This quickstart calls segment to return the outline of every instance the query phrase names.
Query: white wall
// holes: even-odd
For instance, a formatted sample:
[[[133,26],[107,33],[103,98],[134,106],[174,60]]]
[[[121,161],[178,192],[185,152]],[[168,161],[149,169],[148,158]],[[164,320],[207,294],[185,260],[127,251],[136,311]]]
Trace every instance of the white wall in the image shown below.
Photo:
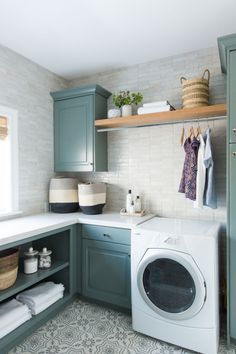
[[[217,220],[222,221],[226,220],[226,142],[226,121],[215,121],[209,123],[213,133],[213,144],[215,151],[215,165],[218,201],[218,208],[214,210],[208,208],[200,209],[193,209],[193,203],[185,198],[178,190],[184,158],[183,148],[179,144],[182,125],[159,126],[121,130],[108,133],[108,151],[109,173],[78,173],[80,180],[104,181],[108,183],[108,198],[107,205],[108,209],[118,210],[125,205],[125,196],[129,188],[133,190],[135,194],[141,194],[145,209],[162,216],[175,216]],[[78,86],[91,83],[98,83],[113,92],[123,89],[142,92],[144,96],[144,102],[167,99],[177,108],[181,106],[181,92],[180,77],[184,75],[188,78],[202,74],[205,68],[209,68],[211,73],[210,88],[210,103],[221,103],[226,101],[226,77],[221,72],[217,48],[210,48],[201,51],[193,52],[144,64],[104,73],[72,81],[70,86]],[[207,123],[200,124],[203,131],[208,127]],[[185,124],[186,129],[191,125]]]
[[[24,214],[31,214],[43,211],[44,204],[48,199],[48,182],[53,173],[53,104],[49,92],[55,90],[59,90],[65,87],[66,82],[60,78],[32,62],[4,47],[0,46],[0,104],[18,110],[19,162],[19,206]]]

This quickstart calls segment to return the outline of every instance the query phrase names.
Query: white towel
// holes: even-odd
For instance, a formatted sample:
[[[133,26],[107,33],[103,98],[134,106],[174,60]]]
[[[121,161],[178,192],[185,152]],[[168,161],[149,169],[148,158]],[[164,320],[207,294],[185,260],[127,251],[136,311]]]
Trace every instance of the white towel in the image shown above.
[[[157,101],[146,103],[143,104],[143,107],[151,107],[155,106],[158,107],[167,105],[171,105],[170,104],[168,100],[163,100],[165,101]]]
[[[0,332],[1,334],[5,327],[10,326],[20,319],[26,316],[26,317],[30,315],[30,317],[31,317],[29,308],[25,305],[18,301],[14,299],[0,305]]]
[[[3,326],[5,327],[0,330],[0,338],[1,338],[8,334],[27,321],[30,320],[32,316],[30,312],[28,312],[28,313],[22,316],[16,320],[15,320],[10,324]],[[24,306],[23,304],[22,306]]]
[[[31,308],[35,308],[38,306],[42,305],[52,298],[55,295],[64,291],[64,285],[62,284],[56,284],[52,282],[44,282],[33,288],[29,290],[27,290],[17,295],[16,299],[26,304]]]
[[[142,107],[138,108],[138,109],[137,113],[140,115],[142,114],[155,113],[169,111],[173,109],[170,105],[165,105],[167,106],[163,106],[157,107],[159,106],[149,107]]]
[[[30,308],[32,314],[35,315],[36,315],[43,311],[49,307],[60,299],[63,298],[63,292],[61,292],[55,295],[46,302],[43,304]]]

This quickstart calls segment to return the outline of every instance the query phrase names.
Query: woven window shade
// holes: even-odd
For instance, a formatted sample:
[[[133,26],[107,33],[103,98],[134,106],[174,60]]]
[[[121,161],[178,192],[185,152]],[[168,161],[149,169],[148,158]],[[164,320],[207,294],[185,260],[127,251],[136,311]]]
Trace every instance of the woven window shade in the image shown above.
[[[7,126],[8,121],[6,117],[0,116],[0,140],[3,140],[7,137],[8,133],[8,124]]]

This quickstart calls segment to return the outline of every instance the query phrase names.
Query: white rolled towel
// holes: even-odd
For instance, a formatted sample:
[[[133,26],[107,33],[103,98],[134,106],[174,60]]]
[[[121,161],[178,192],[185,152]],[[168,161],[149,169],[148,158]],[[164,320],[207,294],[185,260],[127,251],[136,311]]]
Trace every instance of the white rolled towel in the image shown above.
[[[174,108],[173,107],[169,105],[164,105],[166,106],[158,106],[154,107],[156,106],[150,107],[142,107],[138,108],[137,114],[138,113],[139,115],[143,114],[154,113],[169,111],[170,111]]]
[[[143,107],[154,107],[152,106],[158,107],[163,106],[170,105],[169,101],[168,100],[165,100],[161,101],[157,101],[146,103],[143,104]]]
[[[25,291],[17,295],[16,299],[21,302],[25,304],[27,304],[30,309],[34,308],[33,309],[46,303],[54,296],[60,293],[60,294],[64,292],[64,288],[65,289],[63,284],[56,284],[52,282],[45,282],[38,285],[31,289]]]
[[[28,320],[32,317],[30,310],[27,306],[18,301],[14,299],[0,305],[0,338],[4,337],[6,335]]]
[[[63,292],[61,292],[48,299],[48,301],[42,304],[37,306],[32,306],[34,307],[30,308],[32,314],[35,315],[36,315],[43,311],[52,305],[60,299],[63,298]]]

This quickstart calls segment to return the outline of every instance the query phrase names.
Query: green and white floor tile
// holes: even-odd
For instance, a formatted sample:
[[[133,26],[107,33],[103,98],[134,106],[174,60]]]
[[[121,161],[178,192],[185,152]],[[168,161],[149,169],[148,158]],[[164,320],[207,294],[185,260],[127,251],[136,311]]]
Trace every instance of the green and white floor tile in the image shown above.
[[[76,300],[62,311],[56,317],[49,321],[26,339],[19,345],[10,351],[9,354],[147,354],[188,354],[192,352],[140,334],[132,330],[131,320],[130,316],[113,310],[79,300]],[[220,354],[236,354],[235,349],[227,350],[224,339],[222,339],[220,346]]]

